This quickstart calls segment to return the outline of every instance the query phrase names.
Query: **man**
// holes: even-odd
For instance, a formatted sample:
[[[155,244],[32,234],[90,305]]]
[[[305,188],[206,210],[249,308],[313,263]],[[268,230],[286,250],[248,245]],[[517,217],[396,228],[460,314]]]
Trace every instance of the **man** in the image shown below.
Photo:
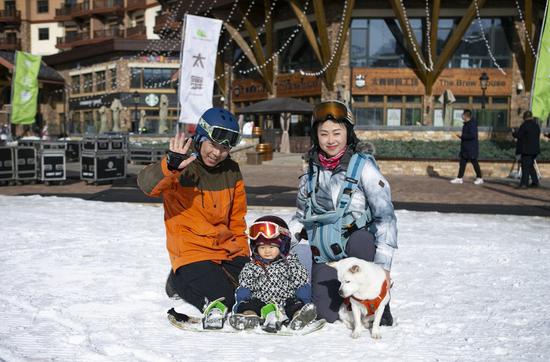
[[[464,110],[462,117],[464,123],[462,129],[461,135],[456,137],[461,138],[460,159],[459,170],[457,178],[451,180],[450,182],[454,184],[462,184],[466,165],[469,160],[472,164],[476,174],[476,178],[474,182],[475,185],[479,185],[483,184],[482,173],[478,161],[479,152],[478,129],[477,120],[473,119],[471,110]]]
[[[523,115],[524,121],[518,130],[513,129],[513,136],[516,138],[519,145],[518,150],[521,155],[521,167],[522,173],[520,183],[517,188],[521,189],[525,189],[529,187],[529,177],[531,177],[531,187],[538,187],[539,183],[538,177],[534,165],[536,157],[540,152],[540,135],[541,131],[538,123],[536,119],[534,119],[531,111],[526,111]]]
[[[238,164],[229,157],[230,149],[238,144],[240,139],[239,126],[234,116],[226,110],[213,107],[204,113],[199,120],[193,139],[185,140],[182,133],[170,141],[170,147],[167,157],[157,163],[148,166],[138,174],[138,184],[142,191],[152,197],[163,197],[164,217],[167,239],[167,247],[172,267],[166,289],[169,296],[177,295],[204,312],[204,328],[222,328],[227,311],[235,302],[234,292],[238,284],[238,276],[243,267],[249,260],[248,240],[245,234],[246,227],[245,216],[247,209],[244,185]]]

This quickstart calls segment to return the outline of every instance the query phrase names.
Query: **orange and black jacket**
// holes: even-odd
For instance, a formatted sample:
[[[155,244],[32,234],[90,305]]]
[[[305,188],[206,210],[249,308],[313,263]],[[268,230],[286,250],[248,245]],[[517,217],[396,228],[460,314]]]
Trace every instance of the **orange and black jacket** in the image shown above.
[[[214,168],[209,168],[197,159],[181,171],[168,171],[166,157],[162,161],[149,165],[138,174],[138,185],[145,194],[154,197],[163,196],[164,214],[168,251],[174,272],[181,266],[196,262],[208,260],[219,262],[232,259],[238,256],[249,256],[248,242],[245,233],[246,226],[245,217],[247,208],[244,184],[238,164],[229,158],[223,161]]]

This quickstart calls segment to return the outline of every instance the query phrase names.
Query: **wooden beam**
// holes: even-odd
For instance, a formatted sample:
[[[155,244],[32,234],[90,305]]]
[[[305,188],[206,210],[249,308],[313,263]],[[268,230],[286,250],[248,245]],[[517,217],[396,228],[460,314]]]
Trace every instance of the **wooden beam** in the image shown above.
[[[393,18],[386,18],[384,20],[390,31],[394,37],[398,45],[402,47],[404,51],[407,51],[407,46],[404,42],[405,35],[404,37],[404,35]],[[415,73],[418,78],[421,80],[424,75],[424,73],[419,69],[413,67],[412,69]]]
[[[328,38],[328,33],[325,14],[323,0],[313,0],[315,18],[316,20],[317,32],[319,36],[321,51],[322,60],[321,64],[324,65],[328,62],[330,57],[331,51]]]
[[[252,23],[246,18],[244,18],[244,23],[250,37],[250,39],[253,43],[252,48],[259,65],[265,65],[258,69],[266,83],[269,93],[272,93],[273,87],[272,81],[273,75],[267,72],[265,66],[266,59],[264,53],[261,42],[260,37]]]
[[[335,82],[338,69],[339,69],[339,65],[342,54],[343,48],[347,38],[347,35],[350,30],[351,15],[355,4],[355,0],[348,0],[348,6],[345,10],[342,21],[342,35],[339,41],[334,50],[334,58],[332,62],[329,66],[327,70],[326,81],[327,79],[327,87],[331,90]],[[330,83],[331,87],[328,87]]]
[[[446,65],[446,64],[454,53],[466,31],[471,24],[473,19],[476,17],[476,9],[474,1],[472,1],[456,28],[455,28],[435,64],[433,73],[434,79],[437,79]],[[477,0],[479,9],[481,9],[485,4],[487,0]]]
[[[258,64],[252,50],[249,46],[248,44],[238,31],[228,23],[226,22],[223,24],[230,35],[236,43],[243,51],[245,55],[254,66],[257,66]]]
[[[534,43],[533,10],[533,5],[532,0],[524,0],[525,8],[525,29],[524,43],[525,65],[525,75],[524,73],[525,89],[531,90],[532,82],[534,74],[535,62],[534,56],[530,47],[529,42]]]
[[[302,11],[296,2],[296,0],[290,0],[289,3],[297,18],[303,28],[309,43],[313,50],[320,64],[324,64],[323,59],[320,52],[319,45],[317,41],[317,38],[313,29],[306,16]]]
[[[409,37],[406,31],[407,25],[407,20],[404,12],[399,0],[389,0],[390,3],[393,9],[394,13],[398,20],[403,33],[404,39],[407,45],[407,49],[409,54],[413,60],[417,68],[422,75],[423,76],[419,77],[422,83],[425,84],[426,80],[426,71],[424,66],[422,65],[423,61],[423,57],[420,53],[422,49],[421,49],[415,36],[411,28],[411,37]]]

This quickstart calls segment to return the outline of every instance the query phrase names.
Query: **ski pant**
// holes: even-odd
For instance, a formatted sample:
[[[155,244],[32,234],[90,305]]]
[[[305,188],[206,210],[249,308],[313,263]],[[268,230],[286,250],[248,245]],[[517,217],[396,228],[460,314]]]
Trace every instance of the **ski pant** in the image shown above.
[[[338,310],[344,299],[338,294],[340,283],[337,278],[337,270],[323,263],[312,263],[312,300],[317,309],[318,318],[324,318],[327,322],[332,323],[339,319]],[[348,240],[345,251],[348,257],[355,257],[372,262],[374,258],[376,250],[374,235],[367,230],[363,229],[354,232]]]
[[[459,166],[458,178],[463,178],[465,171],[466,165],[469,160],[472,164],[477,178],[482,178],[482,175],[480,167],[477,159],[469,159],[461,157],[460,161]]]
[[[529,186],[529,177],[531,177],[532,184],[537,185],[539,182],[536,170],[534,166],[534,162],[537,155],[532,155],[522,154],[521,157],[521,172],[522,170],[520,185],[525,186]]]
[[[242,301],[237,306],[236,313],[242,313],[245,311],[254,311],[259,317],[261,314],[261,309],[267,304],[256,298],[251,299]],[[292,319],[295,313],[299,311],[304,305],[302,301],[295,298],[288,298],[285,302],[284,310],[286,315],[288,319]]]
[[[197,262],[182,266],[177,269],[175,273],[171,271],[170,276],[170,280],[174,288],[180,297],[201,311],[203,311],[205,304],[205,297],[210,302],[221,297],[225,298],[223,302],[230,310],[235,302],[235,290],[238,285],[238,280],[239,274],[245,264],[249,262],[249,257],[237,257],[232,260],[223,261],[219,264],[211,261],[205,261]]]

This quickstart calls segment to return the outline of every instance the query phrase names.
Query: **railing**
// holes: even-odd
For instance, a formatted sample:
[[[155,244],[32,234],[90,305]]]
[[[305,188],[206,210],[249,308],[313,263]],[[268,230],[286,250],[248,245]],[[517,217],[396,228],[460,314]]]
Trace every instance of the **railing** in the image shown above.
[[[126,38],[141,39],[147,39],[146,28],[144,25],[139,25],[131,28],[127,28],[126,33],[127,31]]]
[[[2,36],[4,37],[0,37],[0,49],[3,50],[17,50],[21,49],[21,40],[18,38],[8,37]]]
[[[123,30],[119,29],[105,29],[103,30],[98,30],[94,31],[94,39],[103,38],[120,38],[124,37]]]
[[[143,8],[146,7],[146,0],[128,0],[127,2],[126,9],[130,10]]]
[[[154,31],[157,33],[164,29],[177,30],[181,30],[182,22],[175,20],[173,14],[169,13],[165,13],[156,17]]]
[[[70,8],[70,12],[71,16],[75,17],[87,15],[91,13],[91,9],[90,2],[89,0],[84,0],[84,2],[76,4],[72,7]]]
[[[92,39],[91,38],[89,32],[74,32],[70,33],[67,33],[65,37],[58,37],[57,40],[57,47],[60,48],[72,47],[78,45],[74,43],[85,41]]]
[[[7,9],[5,10],[0,10],[0,22],[20,22],[21,20],[21,11],[13,9]]]
[[[111,9],[115,8],[118,9],[122,9],[124,6],[124,1],[122,0],[94,0],[93,3],[93,9],[94,11],[98,10]]]

